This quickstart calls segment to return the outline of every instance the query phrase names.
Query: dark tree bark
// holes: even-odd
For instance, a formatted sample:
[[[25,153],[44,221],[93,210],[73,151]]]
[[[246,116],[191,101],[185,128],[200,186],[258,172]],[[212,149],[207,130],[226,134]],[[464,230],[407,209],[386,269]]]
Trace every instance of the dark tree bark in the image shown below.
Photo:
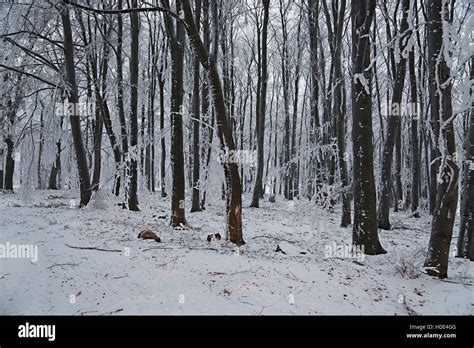
[[[21,95],[19,85],[14,93],[14,98],[6,96],[7,91],[2,91],[3,102],[6,99],[2,106],[5,111],[6,133],[3,141],[6,145],[6,157],[5,161],[4,184],[4,189],[13,192],[13,179],[15,167],[14,155],[15,143],[14,134],[15,118],[21,99]],[[4,81],[8,81],[10,77],[9,74],[5,74]],[[3,135],[3,126],[1,130]]]
[[[4,189],[8,191],[13,191],[13,178],[15,166],[14,155],[14,143],[11,137],[12,136],[7,136],[4,141],[7,147],[6,152],[5,170]]]
[[[257,168],[256,179],[252,197],[251,207],[259,207],[259,200],[263,193],[263,188],[262,184],[264,164],[264,140],[266,112],[267,75],[267,40],[269,16],[269,6],[270,0],[262,0],[264,16],[261,37],[261,69],[259,69],[260,77],[260,90],[256,92],[259,93],[259,103],[257,107],[257,152]]]
[[[3,128],[1,124],[0,125],[0,190],[3,190],[4,188],[4,145],[3,132]]]
[[[400,209],[404,209],[403,200],[403,188],[402,177],[401,179],[403,161],[402,154],[402,141],[401,135],[403,124],[403,122],[399,122],[398,129],[396,137],[395,146],[395,159],[394,174],[393,172],[394,178],[394,211],[396,212]]]
[[[394,86],[392,96],[392,100],[388,122],[387,131],[387,135],[385,139],[384,148],[382,155],[381,185],[378,212],[378,227],[385,230],[390,230],[389,212],[390,208],[390,195],[392,187],[392,170],[393,154],[395,143],[400,136],[400,132],[401,104],[403,93],[406,72],[407,60],[402,54],[396,66]],[[409,0],[403,0],[402,5],[403,16],[399,33],[401,37],[399,42],[400,52],[402,52],[408,40],[407,32],[408,26],[408,22]],[[394,204],[398,204],[397,199]],[[397,162],[400,163],[400,158]],[[399,186],[397,190],[401,189]]]
[[[120,145],[113,129],[112,120],[108,103],[106,99],[107,79],[109,64],[109,45],[104,41],[103,50],[103,58],[100,65],[100,68],[97,75],[100,76],[101,83],[96,82],[95,91],[97,100],[99,101],[100,111],[103,122],[111,147],[113,153],[116,171],[114,177],[114,181],[113,192],[115,196],[119,196],[120,193],[121,177],[120,169],[123,155]],[[110,36],[111,29],[106,23],[103,30],[104,30],[107,41]]]
[[[68,98],[69,102],[73,107],[70,116],[71,129],[73,140],[79,176],[80,186],[80,207],[87,205],[89,203],[91,195],[90,178],[85,149],[82,136],[80,121],[80,117],[77,113],[79,99],[76,81],[76,76],[74,58],[74,47],[68,4],[64,1],[61,10],[61,14],[64,36],[64,49],[66,68],[66,79],[68,86]]]
[[[166,16],[166,23],[168,34],[170,38],[171,58],[171,151],[172,183],[171,216],[171,226],[178,226],[186,224],[185,211],[185,178],[184,165],[183,142],[183,123],[182,119],[183,97],[183,75],[184,57],[185,29],[182,21],[177,21],[176,28],[172,22],[170,17]],[[181,10],[181,3],[177,1],[177,13]]]
[[[130,70],[130,82],[131,86],[130,97],[130,132],[130,144],[133,153],[130,162],[130,188],[128,200],[128,208],[132,211],[139,211],[137,195],[138,177],[137,159],[138,149],[138,88],[139,66],[139,28],[140,30],[139,16],[138,12],[134,11],[130,13],[131,23],[131,39]],[[131,4],[133,8],[137,8],[137,0],[132,0]]]
[[[4,188],[4,146],[3,129],[3,125],[4,124],[0,123],[0,190],[3,190]]]
[[[41,103],[42,109],[40,115],[40,129],[39,142],[38,157],[37,174],[38,186],[37,184],[38,189],[44,189],[44,186],[42,178],[42,172],[43,174],[42,165],[42,160],[44,148],[44,106],[42,102]]]
[[[101,171],[101,164],[102,160],[101,153],[102,143],[103,123],[102,114],[101,116],[99,100],[96,100],[95,107],[95,121],[93,129],[93,142],[94,160],[93,158],[94,165],[94,169],[92,179],[91,187],[93,191],[98,191],[99,187]]]
[[[352,133],[353,145],[354,209],[353,244],[364,248],[364,253],[370,255],[382,254],[386,252],[380,243],[377,229],[376,206],[376,196],[373,165],[372,122],[372,97],[370,89],[371,77],[372,72],[369,68],[370,62],[370,30],[375,10],[376,0],[368,0],[363,2],[356,1],[352,2],[351,12],[352,26],[352,62],[353,66],[352,91],[352,103],[353,125]]]
[[[164,97],[165,93],[164,89],[165,81],[163,77],[163,68],[162,68],[159,76],[159,89],[160,111],[160,134],[161,138],[160,145],[161,149],[160,170],[161,192],[162,197],[167,197],[166,188],[166,180],[165,182],[166,174],[166,142],[164,134],[165,120],[165,102]]]
[[[430,213],[433,214],[436,207],[437,199],[437,178],[439,167],[439,159],[441,155],[438,142],[440,129],[440,116],[439,111],[441,107],[441,97],[438,92],[438,83],[436,79],[439,60],[442,60],[442,37],[439,36],[442,31],[442,20],[441,16],[442,6],[442,0],[428,1],[425,6],[427,7],[427,26],[426,43],[428,47],[429,92],[430,118],[431,133],[430,160],[430,180],[429,205]]]
[[[465,151],[463,167],[462,193],[461,212],[460,211],[461,218],[460,229],[457,244],[457,257],[467,258],[471,261],[474,261],[474,175],[474,104],[471,104],[471,108],[467,113],[465,117],[469,119],[465,122],[466,126],[466,137],[464,145],[464,153]],[[474,57],[471,58],[470,79],[474,81]]]
[[[348,227],[351,223],[351,204],[350,181],[348,171],[345,137],[346,133],[346,91],[342,66],[342,49],[343,41],[342,41],[344,26],[344,16],[346,8],[346,1],[342,0],[339,5],[339,9],[334,8],[333,25],[330,25],[330,20],[329,9],[326,1],[323,1],[324,9],[326,14],[331,51],[333,58],[334,80],[333,79],[334,106],[333,108],[336,125],[336,130],[338,153],[338,161],[341,183],[342,210],[341,221],[341,227]]]
[[[210,106],[209,99],[210,96],[208,79],[207,75],[203,82],[203,86],[201,95],[202,115],[203,123],[207,125],[210,121],[210,127],[206,127],[202,128],[203,132],[203,137],[207,140],[203,142],[202,155],[205,159],[205,168],[203,181],[205,185],[203,189],[201,203],[201,209],[205,211],[207,189],[206,189],[209,173],[212,150],[211,148],[214,136],[215,113]],[[210,52],[211,44],[211,36],[209,12],[209,0],[203,0],[202,3],[203,41],[204,46],[208,52]],[[217,61],[218,51],[218,45],[217,43],[219,35],[218,30],[218,11],[216,2],[212,0],[212,9],[213,43],[214,41],[211,57],[211,59]]]
[[[458,187],[459,169],[456,163],[455,153],[456,149],[452,113],[452,83],[450,79],[450,72],[441,50],[443,38],[443,19],[442,12],[448,13],[447,4],[443,12],[443,0],[433,0],[428,5],[428,57],[430,64],[435,63],[433,74],[434,79],[430,86],[430,97],[432,117],[443,122],[439,125],[440,143],[437,152],[442,154],[439,175],[440,179],[437,185],[436,201],[431,228],[431,235],[428,250],[428,254],[424,264],[426,272],[430,275],[444,278],[448,276],[448,261],[458,198]],[[430,49],[431,45],[435,49]],[[442,153],[439,148],[443,149]]]
[[[231,151],[235,151],[235,146],[233,136],[230,130],[229,120],[226,111],[219,74],[216,65],[215,61],[211,59],[200,37],[195,24],[190,5],[188,0],[180,0],[184,13],[184,20],[186,24],[186,28],[190,41],[196,52],[203,67],[209,76],[210,90],[212,94],[214,107],[217,120],[217,126],[221,143],[221,149],[227,149]],[[238,245],[245,244],[242,234],[242,222],[241,215],[242,207],[241,196],[242,192],[241,187],[238,166],[236,162],[223,164],[227,183],[228,196],[227,203],[227,228],[230,241]]]
[[[111,146],[113,153],[116,170],[114,178],[114,185],[113,192],[116,197],[120,194],[121,177],[120,172],[120,167],[122,159],[122,153],[114,131],[113,130],[111,117],[110,112],[107,101],[103,99],[102,94],[98,95],[99,100],[100,110],[102,118]]]
[[[120,13],[117,18],[117,48],[116,52],[117,68],[117,105],[120,127],[120,133],[122,148],[122,156],[121,160],[123,168],[123,173],[128,172],[129,168],[129,160],[128,162],[129,155],[128,138],[127,125],[125,115],[123,100],[124,91],[123,82],[123,63],[122,59],[123,41],[123,21],[122,16]],[[122,9],[122,0],[118,0],[117,7],[118,5],[118,9]],[[126,188],[125,196],[128,197],[129,193],[129,188]]]
[[[310,48],[311,85],[311,104],[310,108],[311,112],[309,135],[310,155],[308,169],[307,197],[311,199],[318,188],[319,172],[319,166],[317,158],[316,146],[319,140],[320,121],[319,118],[319,78],[318,55],[319,17],[319,3],[315,0],[309,0],[308,5],[309,38]]]
[[[164,41],[161,37],[157,22],[156,13],[153,18],[147,17],[150,38],[149,39],[149,45],[148,68],[147,66],[149,84],[148,101],[148,108],[147,131],[145,165],[146,181],[147,187],[150,192],[155,192],[156,185],[155,178],[155,103],[157,86],[161,73],[159,70],[159,63],[160,54],[165,57],[165,52],[160,49],[165,47],[160,47],[159,42],[160,39]]]
[[[200,95],[199,91],[200,87],[200,65],[198,57],[194,56],[193,87],[193,118],[194,116],[193,125],[193,169],[192,192],[192,203],[191,212],[201,211],[200,198],[200,155]],[[200,29],[201,5],[201,0],[195,0],[195,20],[198,33]]]
[[[418,111],[418,94],[415,67],[415,57],[414,50],[411,50],[409,54],[409,67],[411,98],[412,105],[411,110],[411,158],[412,162],[411,169],[412,174],[411,183],[411,210],[414,217],[419,217],[418,207],[419,209],[419,196],[421,173],[418,133],[418,121],[420,109]]]
[[[294,88],[293,109],[292,111],[293,113],[291,131],[291,145],[290,143],[291,151],[290,178],[291,182],[290,187],[291,191],[290,196],[293,198],[298,197],[299,193],[298,180],[296,180],[297,174],[297,170],[296,135],[297,121],[298,109],[299,93],[300,73],[300,69],[302,52],[302,48],[300,44],[301,36],[301,21],[299,21],[297,28],[297,36],[296,40],[297,50],[297,55],[295,64],[294,83]]]
[[[62,153],[61,144],[61,135],[58,140],[56,142],[56,156],[51,169],[48,182],[48,189],[56,190],[60,188],[61,187],[60,183],[61,161],[61,151]],[[62,132],[63,120],[63,116],[61,116],[59,124],[59,129],[60,135]]]
[[[59,189],[60,188],[59,181],[58,179],[61,166],[61,140],[59,140],[56,144],[57,151],[55,160],[52,166],[48,182],[48,189],[55,190]]]
[[[293,200],[293,191],[290,167],[291,166],[290,159],[291,148],[290,144],[291,132],[289,104],[290,104],[289,87],[289,80],[290,76],[288,64],[289,64],[288,42],[287,19],[286,17],[289,4],[284,4],[283,0],[280,0],[280,6],[279,6],[282,29],[281,58],[283,95],[284,101],[284,113],[285,117],[284,122],[283,149],[283,168],[284,190],[284,197],[289,200]]]

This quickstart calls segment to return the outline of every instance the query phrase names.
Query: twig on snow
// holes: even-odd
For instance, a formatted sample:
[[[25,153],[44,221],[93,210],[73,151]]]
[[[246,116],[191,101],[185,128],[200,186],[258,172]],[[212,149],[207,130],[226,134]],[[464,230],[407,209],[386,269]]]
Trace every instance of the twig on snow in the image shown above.
[[[108,252],[122,252],[122,250],[114,249],[105,249],[97,247],[85,247],[73,246],[66,244],[65,244],[67,247],[75,249],[86,250],[94,250]]]
[[[62,263],[58,264],[54,264],[48,267],[47,268],[47,269],[52,270],[52,268],[56,267],[69,266],[78,266],[78,264],[76,263]]]

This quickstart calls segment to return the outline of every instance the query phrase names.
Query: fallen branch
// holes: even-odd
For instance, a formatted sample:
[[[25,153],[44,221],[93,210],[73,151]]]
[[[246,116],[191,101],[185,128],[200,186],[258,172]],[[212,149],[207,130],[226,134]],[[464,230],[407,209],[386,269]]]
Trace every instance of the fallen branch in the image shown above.
[[[47,268],[47,269],[52,270],[52,268],[56,267],[69,266],[67,265],[72,266],[78,266],[78,264],[76,263],[64,263],[60,264],[54,264],[48,267]]]
[[[230,273],[222,272],[209,272],[206,274],[210,276],[223,275],[232,276],[238,274],[252,272],[256,272],[262,268],[259,268],[256,270],[255,271],[251,269],[247,270],[239,271]]]
[[[444,279],[439,281],[449,283],[459,284],[465,286],[470,286],[474,285],[470,283],[458,282]]]
[[[119,308],[121,309],[118,309],[114,311],[108,312],[101,314],[100,314],[101,316],[106,315],[110,315],[123,311],[123,308]]]
[[[219,252],[219,250],[215,248],[212,248],[208,247],[204,248],[182,247],[178,247],[174,248],[168,247],[153,247],[151,248],[144,249],[141,251],[145,251],[159,249],[165,249],[169,250],[180,249],[199,250],[210,250],[214,251]]]
[[[251,238],[252,240],[255,239],[262,238],[266,238],[273,239],[279,241],[285,241],[289,243],[294,243],[293,241],[289,241],[289,240],[282,239],[275,237],[267,235],[259,235],[261,236],[256,236]]]
[[[122,250],[114,249],[106,249],[95,247],[85,247],[73,246],[66,244],[65,244],[67,247],[75,249],[86,250],[93,250],[109,252],[122,252]]]
[[[219,252],[219,250],[215,248],[205,247],[207,248],[198,248],[188,247],[188,249],[193,250],[210,250],[214,251]]]
[[[120,279],[130,277],[128,274],[127,275],[121,276],[113,277],[113,279]]]
[[[175,249],[174,248],[168,247],[153,247],[151,248],[144,249],[142,250],[143,252],[146,251],[158,249],[171,250]]]

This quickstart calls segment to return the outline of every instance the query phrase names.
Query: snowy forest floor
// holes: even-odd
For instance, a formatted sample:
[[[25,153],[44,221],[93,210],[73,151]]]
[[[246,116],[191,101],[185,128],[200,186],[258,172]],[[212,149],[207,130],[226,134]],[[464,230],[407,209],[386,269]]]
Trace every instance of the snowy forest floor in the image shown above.
[[[262,201],[260,209],[249,208],[250,196],[244,197],[243,220],[245,245],[239,248],[224,240],[207,242],[207,234],[219,233],[224,237],[224,201],[208,205],[204,212],[186,214],[191,230],[173,230],[169,225],[169,199],[154,195],[141,195],[140,212],[130,212],[121,208],[112,197],[96,197],[86,209],[71,209],[71,199],[78,203],[76,191],[36,191],[27,204],[22,203],[20,194],[0,194],[0,243],[38,245],[38,259],[35,264],[30,260],[9,258],[0,260],[0,314],[70,314],[74,315],[131,314],[386,314],[394,315],[435,314],[474,314],[474,268],[469,261],[450,257],[448,280],[438,280],[421,273],[430,232],[430,216],[424,213],[421,219],[412,218],[405,212],[391,214],[393,230],[379,233],[388,254],[361,258],[327,258],[325,252],[328,245],[351,244],[351,229],[339,227],[340,209],[330,214],[316,209],[306,200],[296,201],[293,206],[279,196],[276,203]],[[163,242],[137,239],[138,232],[149,228],[157,233]],[[73,247],[92,247],[111,250],[77,249]],[[455,235],[460,228],[456,218]],[[276,251],[278,244],[286,254]]]

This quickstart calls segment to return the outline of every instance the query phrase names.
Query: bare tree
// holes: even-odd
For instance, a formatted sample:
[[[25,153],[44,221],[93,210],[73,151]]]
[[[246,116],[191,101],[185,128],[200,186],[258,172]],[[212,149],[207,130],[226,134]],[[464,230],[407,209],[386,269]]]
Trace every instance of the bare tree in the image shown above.
[[[217,126],[222,149],[227,149],[230,151],[235,151],[235,146],[233,136],[230,130],[229,121],[226,110],[221,86],[220,77],[215,62],[210,57],[201,39],[197,30],[188,0],[180,0],[184,13],[185,26],[190,40],[202,65],[209,77],[210,88],[212,95],[214,108],[217,119]],[[241,217],[242,205],[242,193],[237,162],[227,161],[224,165],[224,169],[228,193],[227,208],[227,227],[230,241],[238,245],[244,244],[242,233],[242,221]]]
[[[79,101],[78,92],[76,81],[76,75],[74,57],[74,45],[70,19],[69,8],[66,2],[64,1],[61,8],[61,15],[63,27],[64,41],[64,52],[65,56],[67,89],[69,103],[72,105],[70,117],[71,128],[79,176],[80,188],[80,207],[87,205],[90,201],[91,193],[90,178],[85,149],[83,141],[80,120],[80,115],[77,114]]]
[[[169,16],[165,16],[168,35],[170,39],[171,57],[171,153],[172,181],[171,216],[171,226],[178,226],[186,224],[185,211],[185,179],[184,166],[183,143],[183,123],[182,118],[183,96],[183,76],[184,56],[185,34],[184,24],[181,20],[176,21],[176,28]],[[177,2],[177,12],[181,11],[181,2]],[[166,1],[164,2],[165,8],[169,6]]]
[[[352,62],[353,66],[352,93],[352,107],[353,123],[352,127],[353,151],[353,173],[354,207],[353,244],[363,247],[366,254],[373,255],[386,253],[379,240],[377,228],[376,213],[376,196],[373,165],[372,122],[372,109],[371,78],[372,71],[369,67],[370,61],[370,30],[375,10],[376,0],[370,0],[362,2],[352,2],[351,8],[352,30]]]
[[[137,162],[138,148],[138,89],[139,67],[139,36],[140,24],[138,12],[133,11],[130,13],[131,25],[131,42],[130,47],[131,51],[130,56],[130,127],[130,145],[132,153],[130,157],[130,188],[128,200],[128,209],[134,211],[139,211],[138,204],[137,192],[138,184],[138,166]],[[137,8],[137,0],[132,0],[132,7]]]
[[[259,102],[257,106],[257,118],[256,116],[257,124],[257,147],[258,151],[257,162],[257,171],[254,189],[252,199],[251,207],[259,207],[259,200],[263,193],[263,188],[262,184],[264,164],[264,138],[265,130],[266,108],[267,80],[267,54],[267,48],[268,44],[267,39],[268,33],[269,11],[270,0],[262,0],[263,8],[263,23],[261,33],[261,42],[258,40],[260,44],[259,51],[261,47],[261,63],[259,67],[259,72],[260,90],[256,92],[259,93]],[[260,31],[258,35],[260,39]]]
[[[452,109],[452,83],[450,79],[450,72],[444,56],[441,52],[443,37],[443,21],[447,20],[449,12],[448,3],[444,0],[433,0],[428,5],[428,30],[427,37],[429,50],[428,54],[430,74],[435,79],[430,83],[431,118],[440,121],[439,133],[440,137],[438,143],[439,148],[436,152],[440,153],[442,157],[436,160],[440,162],[438,175],[439,181],[437,186],[436,201],[431,228],[431,236],[428,248],[428,254],[424,264],[427,273],[440,278],[448,277],[448,261],[458,198],[458,187],[459,169],[456,163],[455,153],[456,149]]]
[[[381,184],[378,212],[378,227],[386,230],[390,230],[389,212],[390,208],[390,196],[392,185],[392,166],[394,146],[400,131],[401,106],[407,65],[406,55],[401,54],[396,65],[393,74],[395,78],[388,124],[387,129],[387,135],[385,139],[382,161]],[[408,22],[409,0],[402,0],[402,19],[397,42],[401,53],[406,46],[409,38],[408,31]],[[394,204],[398,204],[397,200]]]
[[[192,198],[192,203],[191,212],[201,211],[200,198],[200,159],[201,161],[200,152],[200,95],[199,91],[200,87],[200,65],[199,60],[195,55],[194,59],[193,74],[193,97],[192,101],[193,105],[193,162]],[[200,29],[201,13],[201,0],[195,0],[195,22],[198,33]]]
[[[471,101],[471,109],[466,113],[465,130],[464,155],[462,189],[461,217],[460,229],[457,244],[457,256],[467,258],[472,261],[474,261],[474,204],[471,203],[474,202],[474,105]],[[470,77],[471,81],[474,80],[474,57],[471,58]],[[471,99],[472,97],[472,89],[471,91]]]

